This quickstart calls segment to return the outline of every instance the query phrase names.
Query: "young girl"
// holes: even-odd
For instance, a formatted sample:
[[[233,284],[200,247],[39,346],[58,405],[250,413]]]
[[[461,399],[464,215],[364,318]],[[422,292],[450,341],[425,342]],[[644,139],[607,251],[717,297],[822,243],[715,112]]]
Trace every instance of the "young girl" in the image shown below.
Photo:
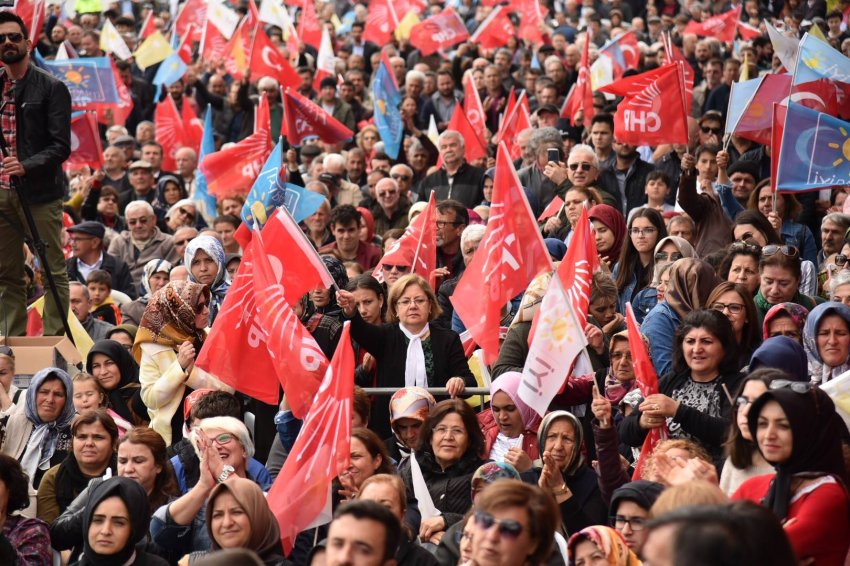
[[[72,378],[73,388],[73,402],[75,410],[78,414],[88,411],[107,406],[107,397],[105,392],[96,378],[91,374],[84,372],[79,372]],[[118,427],[119,431],[119,438],[134,426],[110,408],[106,410],[113,419]]]

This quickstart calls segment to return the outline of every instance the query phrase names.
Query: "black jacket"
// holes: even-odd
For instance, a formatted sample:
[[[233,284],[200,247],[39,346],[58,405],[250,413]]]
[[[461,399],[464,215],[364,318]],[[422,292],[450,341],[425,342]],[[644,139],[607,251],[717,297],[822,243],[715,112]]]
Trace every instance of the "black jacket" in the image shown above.
[[[30,63],[28,71],[15,87],[16,121],[16,155],[27,173],[21,179],[24,198],[31,203],[38,204],[49,202],[64,197],[64,177],[61,166],[71,153],[70,137],[71,97],[65,84]],[[0,93],[7,78],[5,72],[0,77]]]
[[[444,166],[428,176],[422,181],[419,191],[420,200],[427,200],[432,191],[436,191],[436,198],[437,202],[452,198],[460,202],[469,209],[479,205],[483,199],[482,179],[484,174],[484,170],[464,162],[454,176],[450,187],[447,172]]]
[[[629,211],[646,204],[646,195],[645,191],[646,179],[649,173],[655,170],[654,166],[637,157],[635,161],[630,167],[626,174],[625,185],[625,192],[626,202],[624,208],[616,172],[611,169],[605,169],[601,171],[597,182],[600,188],[614,196],[618,202],[616,208],[627,215]]]
[[[139,295],[135,287],[127,264],[122,260],[103,251],[103,259],[100,269],[108,272],[112,278],[112,288],[126,294],[132,299],[136,299]],[[85,285],[86,281],[79,272],[76,257],[71,257],[66,260],[68,275],[70,281],[77,281]]]

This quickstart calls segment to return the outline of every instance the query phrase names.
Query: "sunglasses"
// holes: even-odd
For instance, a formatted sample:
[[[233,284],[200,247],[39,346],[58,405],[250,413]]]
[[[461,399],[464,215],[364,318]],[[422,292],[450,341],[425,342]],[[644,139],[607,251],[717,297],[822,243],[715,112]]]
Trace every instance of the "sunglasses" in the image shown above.
[[[175,246],[184,246],[188,244],[191,240],[192,239],[186,239],[177,241],[174,242]]]
[[[410,268],[410,266],[398,265],[387,264],[383,264],[383,269],[386,271],[396,271],[400,273],[406,273]]]
[[[10,33],[8,34],[0,34],[0,44],[6,43],[7,38],[11,43],[17,43],[21,42],[24,38],[23,34],[19,33]]]
[[[390,190],[376,194],[380,198],[391,196],[398,194],[398,191],[394,190]]]
[[[813,386],[812,382],[794,381],[782,379],[778,379],[771,382],[768,387],[770,391],[785,389],[789,389],[795,393],[804,394],[809,392]]]
[[[179,208],[178,211],[183,215],[193,220],[195,219],[195,214],[191,211],[187,210],[183,208]]]
[[[196,314],[200,314],[202,313],[209,308],[209,303],[205,302],[200,302],[195,306],[194,310]]]
[[[498,520],[490,513],[482,511],[477,511],[474,515],[475,524],[487,531],[495,525],[498,526],[499,535],[507,538],[516,539],[522,534],[524,528],[522,524],[517,521],[512,519]]]
[[[798,249],[794,246],[770,244],[762,248],[762,257],[770,257],[779,253],[792,258],[797,257],[799,253]]]
[[[594,166],[592,164],[585,162],[579,163],[572,163],[568,165],[569,170],[576,172],[580,166],[581,170],[586,172],[591,170]]]
[[[654,255],[656,261],[669,261],[673,262],[683,257],[683,254],[679,252],[673,252],[667,253],[663,252],[659,252]]]
[[[847,264],[848,260],[848,256],[840,254],[839,254],[835,256],[835,264],[839,267],[843,267]]]
[[[706,126],[702,126],[701,129],[702,133],[707,134],[711,133],[720,136],[723,132],[722,128],[711,128]]]
[[[401,180],[402,181],[407,181],[411,180],[411,176],[405,175],[401,175],[395,174],[397,175],[391,175],[392,179],[397,181]]]
[[[737,241],[729,246],[730,252],[738,253],[743,252],[761,254],[761,247],[755,244],[753,244],[743,241]]]

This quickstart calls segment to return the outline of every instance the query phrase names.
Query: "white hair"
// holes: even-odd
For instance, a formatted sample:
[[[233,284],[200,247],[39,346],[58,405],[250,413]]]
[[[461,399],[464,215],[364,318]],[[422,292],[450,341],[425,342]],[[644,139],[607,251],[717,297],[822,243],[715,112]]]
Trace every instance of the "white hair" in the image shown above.
[[[322,162],[323,168],[326,170],[330,168],[335,169],[343,169],[345,166],[345,160],[341,154],[335,153],[330,153],[325,156]]]
[[[579,154],[587,154],[590,161],[594,166],[598,171],[599,165],[598,157],[595,151],[591,146],[584,144],[577,144],[570,150],[569,157]]]
[[[462,135],[458,131],[454,130],[447,129],[440,134],[438,138],[438,148],[444,139],[454,137],[459,141],[461,147],[465,147],[465,141]]]
[[[469,224],[463,231],[460,238],[461,249],[463,249],[468,242],[482,239],[486,230],[486,226],[482,224]]]
[[[148,202],[140,200],[131,201],[126,207],[124,214],[126,218],[131,212],[141,209],[145,211],[147,216],[154,216],[155,214],[153,207]]]
[[[267,88],[271,88],[278,89],[279,85],[278,81],[272,77],[268,76],[264,76],[259,79],[257,86],[257,90],[261,91]]]
[[[219,416],[202,419],[200,424],[193,426],[192,435],[192,443],[195,450],[199,457],[201,456],[198,452],[197,442],[198,438],[198,431],[202,431],[206,432],[213,429],[220,429],[235,436],[242,446],[246,454],[246,466],[247,460],[253,457],[255,449],[248,430],[246,426],[241,420],[228,416]]]
[[[416,70],[411,70],[407,72],[405,79],[405,83],[409,83],[412,80],[416,80],[424,84],[426,78],[425,74],[420,71]]]
[[[839,286],[850,284],[850,273],[843,270],[827,281],[828,290],[830,295],[830,300],[834,300],[833,295]]]

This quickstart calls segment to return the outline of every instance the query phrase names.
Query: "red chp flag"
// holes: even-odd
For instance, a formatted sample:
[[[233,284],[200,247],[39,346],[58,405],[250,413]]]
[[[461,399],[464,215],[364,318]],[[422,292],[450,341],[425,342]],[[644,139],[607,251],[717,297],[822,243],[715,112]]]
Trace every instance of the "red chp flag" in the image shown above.
[[[389,42],[395,30],[399,25],[399,20],[392,0],[372,0],[368,6],[367,18],[363,35],[363,41],[371,41],[379,45],[383,45]]]
[[[276,79],[283,88],[290,87],[295,88],[301,85],[301,78],[263,30],[259,28],[255,34],[253,47],[251,51],[250,66],[252,73],[252,77],[270,76]]]
[[[103,166],[102,149],[96,117],[94,112],[84,112],[71,119],[71,154],[63,165],[63,169],[87,165],[95,171]]]
[[[615,138],[621,143],[636,145],[653,145],[670,143],[688,144],[688,132],[683,63],[675,63],[647,72],[620,80],[600,88],[598,90],[625,97],[619,104],[615,116]]]
[[[156,105],[155,114],[155,139],[163,148],[162,170],[176,171],[175,155],[178,149],[189,145],[182,117],[178,111],[172,96],[168,96]]]
[[[349,322],[345,322],[342,330],[337,349],[323,379],[288,458],[268,494],[267,502],[278,521],[284,553],[288,554],[294,545],[297,535],[314,523],[329,503],[332,480],[346,470],[349,465],[355,360],[349,333]]]
[[[714,37],[723,42],[730,42],[734,41],[741,12],[743,6],[739,6],[725,13],[711,17],[702,22],[690,21],[685,28],[684,33],[692,33],[701,36],[707,36]]]
[[[469,33],[464,23],[454,10],[447,8],[438,14],[415,25],[410,31],[410,44],[419,49],[423,56],[427,56],[439,50],[448,48],[469,38]]]
[[[254,118],[254,131],[265,131],[270,133],[271,120],[270,115],[270,109],[267,95],[264,93],[261,95],[259,103],[255,109]]]
[[[184,100],[182,107],[182,118],[186,141],[186,145],[194,150],[197,156],[199,154],[201,142],[203,137],[203,121],[199,119],[192,104],[189,103],[188,100]]]
[[[570,91],[561,109],[561,117],[568,119],[573,125],[576,121],[576,116],[579,111],[583,111],[583,123],[586,129],[590,123],[594,115],[590,68],[589,51],[590,37],[586,36],[583,49],[578,69],[578,77],[574,86]]]
[[[483,48],[488,49],[496,49],[507,44],[509,39],[516,36],[516,30],[512,22],[509,17],[509,12],[505,7],[500,5],[495,7],[491,12],[481,23],[470,38],[471,42],[476,43]]]
[[[284,123],[287,140],[292,145],[300,145],[305,136],[316,135],[323,141],[330,144],[340,143],[352,138],[354,133],[320,107],[294,90],[286,89],[283,96],[284,116]]]
[[[693,68],[684,56],[680,49],[672,43],[671,37],[669,33],[662,34],[662,42],[664,46],[664,64],[669,64],[675,62],[680,61],[684,64],[685,82],[685,94],[687,114],[690,116],[692,111],[693,97],[693,90],[695,82],[695,72]]]
[[[286,376],[282,380],[278,375],[282,371],[290,372],[291,367],[299,368],[317,363],[316,359],[324,359],[324,355],[313,348],[312,343],[298,341],[293,352],[302,358],[286,365],[275,360],[270,351],[273,343],[268,336],[272,328],[258,311],[263,300],[269,300],[269,295],[259,296],[255,294],[256,253],[262,253],[266,263],[272,266],[273,280],[267,287],[283,292],[282,300],[287,309],[286,316],[292,311],[288,308],[310,290],[320,286],[328,287],[332,282],[316,253],[305,240],[297,225],[286,213],[278,212],[269,218],[262,231],[262,243],[258,245],[249,230],[245,230],[250,238],[240,241],[245,252],[239,268],[207,340],[198,357],[197,364],[240,392],[270,404],[279,402],[278,390],[281,383],[287,393],[294,392],[297,403],[292,405],[293,413],[300,417],[307,413],[307,407],[302,404],[304,395],[299,392],[297,383],[288,387]],[[287,323],[291,331],[295,323],[285,318],[280,324]],[[276,381],[269,376],[278,376]]]
[[[319,22],[315,9],[314,0],[304,0],[298,28],[298,35],[301,41],[318,49],[320,46],[322,38],[322,26]]]
[[[499,131],[494,138],[494,143],[506,142],[512,159],[518,159],[521,155],[521,150],[517,142],[517,138],[520,132],[531,127],[529,105],[525,90],[524,90],[514,104],[508,101],[504,119],[502,123]]]
[[[207,15],[207,0],[188,0],[183,5],[174,23],[174,27],[177,34],[182,38],[188,31],[192,34],[188,36],[191,41],[198,42],[202,41],[204,33],[205,26],[208,22]],[[146,37],[155,30],[153,23],[153,11],[143,26],[141,37]]]
[[[476,134],[481,144],[486,147],[486,115],[478,91],[475,87],[471,72],[467,71],[464,75],[462,82],[464,91],[463,110],[469,122]]]
[[[506,145],[502,142],[498,148],[493,196],[488,224],[478,250],[462,276],[451,299],[453,306],[475,341],[482,347],[486,364],[492,364],[497,359],[499,350],[499,329],[504,307],[511,299],[524,290],[539,273],[552,269],[551,260],[513,165]]]
[[[403,235],[394,242],[373,271],[372,276],[380,282],[385,282],[385,276],[382,269],[384,264],[393,265],[412,266],[411,272],[415,273],[428,280],[432,272],[437,268],[436,243],[436,202],[434,192],[431,192],[426,208],[407,226]]]
[[[249,192],[273,148],[272,140],[267,130],[258,130],[232,146],[205,156],[199,167],[206,177],[208,184],[208,192],[219,198],[238,194],[245,197]]]
[[[631,303],[626,303],[626,318],[629,347],[632,356],[632,360],[636,382],[644,398],[658,393],[658,378],[642,337],[632,309]],[[666,423],[660,427],[649,430],[636,463],[633,479],[640,479],[642,469],[647,457],[661,440],[665,439],[667,435]]]
[[[485,145],[481,143],[477,133],[471,124],[468,117],[461,106],[460,102],[457,102],[446,130],[453,130],[459,132],[464,139],[465,149],[465,157],[467,161],[471,162],[482,157],[487,157],[487,150]]]

